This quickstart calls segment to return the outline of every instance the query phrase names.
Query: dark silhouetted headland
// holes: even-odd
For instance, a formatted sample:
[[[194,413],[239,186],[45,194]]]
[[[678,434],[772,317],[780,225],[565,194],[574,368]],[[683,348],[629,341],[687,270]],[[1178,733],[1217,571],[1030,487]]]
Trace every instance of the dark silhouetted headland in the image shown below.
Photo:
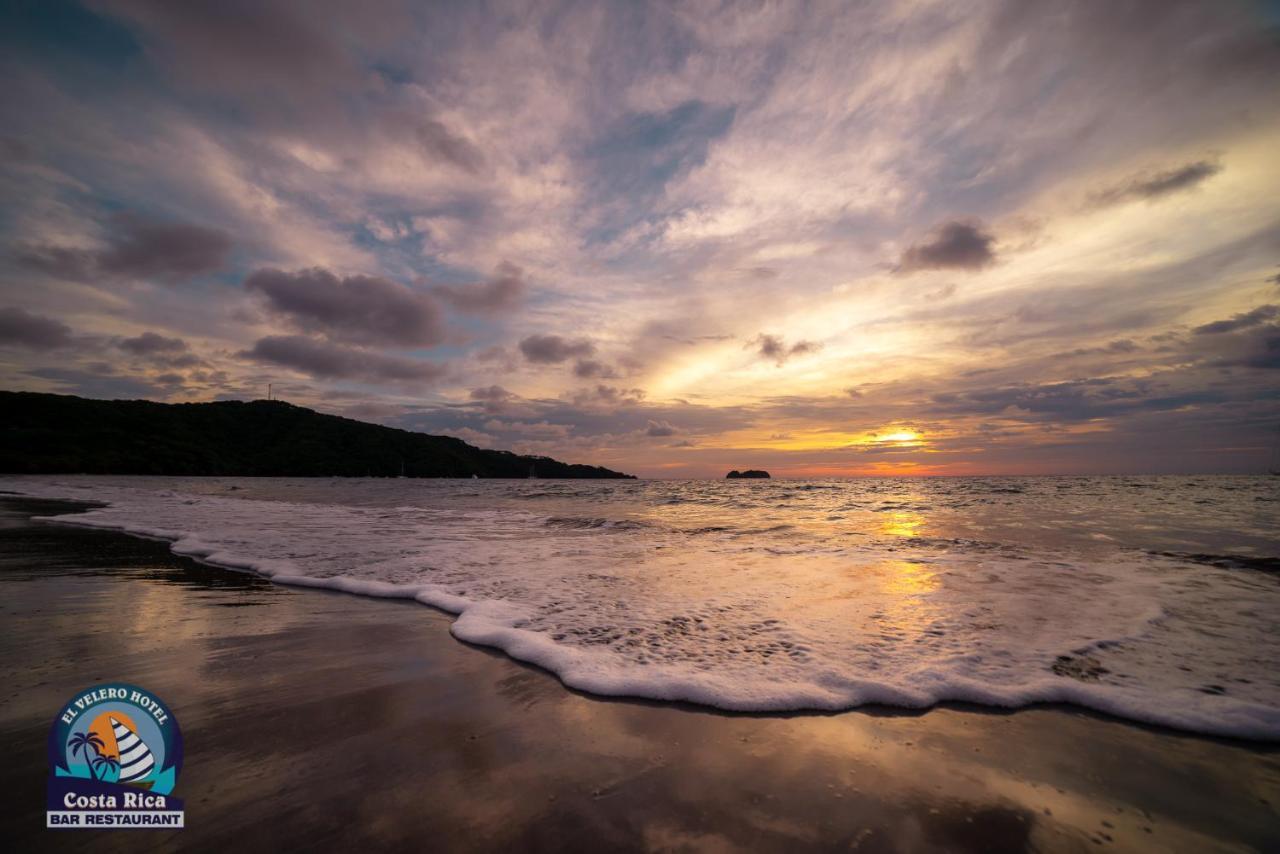
[[[762,470],[747,470],[743,471],[733,470],[726,475],[726,478],[770,478],[770,474],[766,471]]]
[[[564,463],[550,458],[477,448],[455,438],[429,435],[327,415],[279,401],[168,404],[145,401],[109,401],[50,394],[0,391],[0,409],[5,413],[0,432],[0,473],[69,473],[206,476],[374,476],[524,478],[627,478],[634,477],[597,466]]]

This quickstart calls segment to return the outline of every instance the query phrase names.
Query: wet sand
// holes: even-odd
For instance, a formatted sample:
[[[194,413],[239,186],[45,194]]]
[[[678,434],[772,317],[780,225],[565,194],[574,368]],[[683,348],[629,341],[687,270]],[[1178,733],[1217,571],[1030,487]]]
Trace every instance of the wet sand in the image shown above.
[[[1280,851],[1280,754],[1276,747],[1192,737],[1053,706],[1004,713],[944,707],[920,715],[879,710],[827,715],[759,716],[719,714],[705,709],[596,698],[569,692],[551,675],[449,637],[450,617],[417,604],[290,588],[172,556],[165,544],[112,533],[28,522],[28,515],[66,511],[64,502],[0,500],[0,673],[0,787],[8,801],[0,815],[0,835],[9,850],[392,850],[979,851]],[[166,699],[183,729],[187,759],[174,794],[185,800],[187,828],[180,831],[48,831],[44,829],[45,742],[54,713],[76,691],[107,680],[136,683]]]

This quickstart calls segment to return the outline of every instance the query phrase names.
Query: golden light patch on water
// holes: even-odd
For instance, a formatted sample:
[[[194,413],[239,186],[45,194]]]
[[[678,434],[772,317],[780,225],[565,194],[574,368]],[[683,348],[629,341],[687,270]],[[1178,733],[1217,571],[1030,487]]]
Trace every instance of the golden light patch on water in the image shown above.
[[[906,560],[889,560],[881,563],[878,568],[879,588],[881,592],[903,596],[921,595],[936,590],[940,584],[938,574],[928,565]]]
[[[885,512],[880,525],[880,532],[889,536],[911,538],[919,536],[926,523],[925,517],[921,514],[911,511],[902,510]]]

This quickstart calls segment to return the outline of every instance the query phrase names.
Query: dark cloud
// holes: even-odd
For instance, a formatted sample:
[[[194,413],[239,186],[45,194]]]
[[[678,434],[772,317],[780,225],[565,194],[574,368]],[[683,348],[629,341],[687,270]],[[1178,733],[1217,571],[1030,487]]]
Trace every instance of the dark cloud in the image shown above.
[[[774,361],[776,365],[781,366],[792,357],[811,354],[819,351],[823,347],[820,343],[802,340],[788,346],[783,337],[761,333],[746,343],[745,349],[753,349],[762,358]]]
[[[487,387],[472,389],[469,395],[470,399],[478,401],[493,402],[501,402],[511,400],[517,397],[514,393],[498,385],[492,385]]]
[[[138,356],[149,356],[159,354],[177,354],[189,350],[187,343],[181,339],[166,337],[154,332],[148,331],[136,337],[120,339],[116,342],[118,347],[125,351]]]
[[[1125,338],[1112,340],[1105,345],[1079,348],[1060,354],[1065,357],[1074,357],[1090,355],[1105,355],[1110,356],[1131,354],[1139,352],[1142,348],[1137,343],[1130,339]]]
[[[509,410],[512,403],[518,400],[518,396],[512,392],[498,385],[492,385],[487,387],[472,389],[469,395],[471,400],[481,403],[484,411],[489,414],[501,414]]]
[[[633,405],[641,403],[645,396],[644,390],[637,388],[628,389],[600,384],[590,389],[580,390],[571,395],[571,400],[578,405],[585,405],[598,404],[608,406]]]
[[[1280,369],[1280,326],[1272,325],[1261,329],[1256,336],[1251,350],[1242,361],[1243,366],[1248,367],[1273,370]]]
[[[1170,170],[1134,176],[1119,185],[1102,190],[1092,195],[1091,200],[1095,205],[1101,206],[1134,200],[1152,200],[1193,187],[1223,170],[1221,166],[1211,161],[1201,160]]]
[[[157,222],[134,216],[122,216],[117,220],[121,230],[113,236],[110,247],[98,256],[99,268],[110,274],[141,278],[156,278],[171,282],[181,281],[200,274],[214,272],[222,268],[232,244],[229,236],[223,231],[190,224]]]
[[[229,235],[221,230],[185,223],[163,222],[132,214],[120,214],[112,220],[113,231],[104,249],[82,249],[47,245],[27,246],[20,249],[16,258],[24,265],[65,279],[81,281],[121,278],[152,279],[173,284],[204,274],[216,272],[224,267],[232,245]]]
[[[1272,322],[1263,322],[1262,318],[1275,318],[1279,312],[1262,310],[1277,308],[1272,306],[1264,306],[1230,320],[1205,325],[1214,328],[1208,336],[1198,338],[1192,348],[1205,358],[1205,364],[1214,367],[1241,367],[1272,370],[1280,368],[1280,324]],[[1200,327],[1197,332],[1207,327]]]
[[[71,328],[57,320],[28,312],[18,307],[0,308],[0,346],[17,346],[35,350],[46,351],[70,346],[73,342]]]
[[[239,353],[240,357],[297,370],[317,378],[366,380],[371,382],[422,383],[440,378],[447,369],[441,364],[397,357],[302,336],[271,336],[260,339],[250,350]]]
[[[89,281],[95,279],[97,275],[96,251],[48,245],[27,245],[18,248],[14,255],[16,261],[23,266],[62,279],[74,281]]]
[[[616,370],[608,364],[592,359],[583,359],[576,362],[573,371],[575,376],[582,378],[612,379],[617,377]]]
[[[527,285],[522,268],[504,261],[498,268],[494,276],[485,282],[466,285],[437,285],[431,289],[434,294],[454,309],[464,312],[485,315],[512,309],[520,303],[527,289]]]
[[[171,370],[198,367],[207,367],[205,361],[191,351],[187,343],[181,339],[166,337],[150,331],[132,338],[117,339],[115,343],[118,348],[134,356],[149,361],[152,365],[167,368]]]
[[[219,370],[198,370],[190,373],[188,377],[191,381],[202,384],[211,385],[224,386],[230,381],[230,377],[227,372]]]
[[[932,399],[937,413],[948,416],[967,415],[997,415],[1027,421],[1078,422],[1139,412],[1168,411],[1191,405],[1222,402],[1226,397],[1222,391],[1214,389],[1170,391],[1146,380],[1125,381],[1104,377],[1049,383],[1030,383],[961,392],[947,392],[934,395]]]
[[[902,255],[896,271],[902,273],[934,269],[950,269],[979,270],[995,262],[994,244],[996,240],[980,223],[956,220],[944,223],[937,228],[926,242],[912,245]]]
[[[669,437],[674,435],[679,431],[675,427],[665,420],[662,421],[648,420],[645,432],[648,437]]]
[[[573,358],[592,356],[596,348],[591,342],[581,339],[569,340],[557,335],[532,335],[520,341],[519,348],[528,361],[541,364],[558,364]]]
[[[1238,314],[1231,318],[1208,323],[1194,328],[1193,332],[1199,335],[1222,334],[1258,326],[1280,315],[1280,306],[1266,304],[1255,308],[1247,312]]]
[[[151,376],[151,381],[164,387],[172,391],[185,385],[186,378],[181,374],[171,372],[167,372]]]
[[[298,95],[353,79],[357,68],[333,35],[350,27],[354,31],[381,18],[377,15],[343,15],[342,7],[313,8],[308,4],[260,3],[249,0],[194,0],[177,5],[155,0],[96,0],[95,7],[122,20],[136,32],[149,55],[167,69],[177,73],[183,81],[210,91],[259,96],[266,92]],[[332,17],[342,15],[341,27]]]
[[[443,161],[471,174],[479,172],[484,164],[483,153],[468,140],[454,133],[440,121],[435,119],[429,119],[420,123],[415,132],[416,139],[429,159],[433,161]]]
[[[439,344],[444,339],[444,329],[439,308],[431,297],[384,278],[360,275],[340,277],[320,267],[290,273],[265,267],[254,272],[245,281],[245,288],[265,294],[270,309],[303,331],[320,332],[336,339],[365,344],[428,347]]]

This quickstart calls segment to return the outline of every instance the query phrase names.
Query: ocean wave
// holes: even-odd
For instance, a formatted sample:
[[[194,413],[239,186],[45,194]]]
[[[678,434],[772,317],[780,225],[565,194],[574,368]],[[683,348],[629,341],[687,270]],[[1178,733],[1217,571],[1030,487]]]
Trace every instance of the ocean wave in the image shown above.
[[[651,523],[644,522],[639,520],[623,519],[618,520],[599,517],[548,517],[543,524],[548,527],[565,529],[588,530],[594,530],[603,529],[621,531],[631,531],[654,527]]]
[[[840,711],[874,703],[920,709],[951,700],[1011,708],[1046,702],[1072,703],[1129,719],[1213,735],[1280,741],[1280,684],[1256,665],[1280,656],[1280,592],[1267,576],[1116,549],[1097,560],[1047,548],[1031,551],[971,538],[869,538],[855,544],[781,521],[739,528],[726,537],[688,536],[696,528],[637,523],[595,514],[542,516],[495,507],[454,506],[442,499],[429,506],[298,503],[94,483],[23,481],[12,484],[15,491],[47,498],[98,499],[107,506],[52,520],[168,540],[174,552],[226,568],[253,572],[284,584],[420,602],[458,615],[450,631],[461,640],[495,647],[553,672],[569,687],[603,695],[690,702],[738,712]]]

